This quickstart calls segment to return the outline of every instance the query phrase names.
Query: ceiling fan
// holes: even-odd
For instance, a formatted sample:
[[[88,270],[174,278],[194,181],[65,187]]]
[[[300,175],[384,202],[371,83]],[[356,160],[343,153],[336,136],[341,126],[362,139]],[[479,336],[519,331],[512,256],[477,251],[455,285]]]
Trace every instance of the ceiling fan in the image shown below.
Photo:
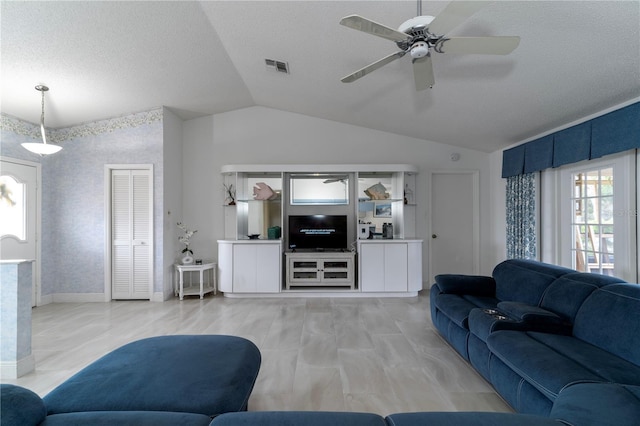
[[[406,21],[396,30],[358,15],[345,16],[339,23],[344,26],[390,40],[396,43],[400,51],[391,54],[341,79],[345,83],[350,83],[409,53],[412,59],[415,84],[416,90],[420,91],[433,86],[435,82],[432,63],[432,52],[452,54],[480,54],[503,55],[511,53],[518,45],[520,40],[519,36],[459,37],[447,37],[446,33],[455,28],[473,14],[491,2],[487,1],[452,1],[437,17],[422,15],[422,0],[417,0],[417,16]]]

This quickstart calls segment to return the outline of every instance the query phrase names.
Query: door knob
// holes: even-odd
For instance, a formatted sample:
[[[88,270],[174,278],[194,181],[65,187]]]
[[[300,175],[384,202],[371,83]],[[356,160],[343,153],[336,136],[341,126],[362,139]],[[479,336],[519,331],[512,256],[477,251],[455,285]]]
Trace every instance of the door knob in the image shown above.
[[[432,239],[436,239],[438,237],[437,234],[432,234]]]

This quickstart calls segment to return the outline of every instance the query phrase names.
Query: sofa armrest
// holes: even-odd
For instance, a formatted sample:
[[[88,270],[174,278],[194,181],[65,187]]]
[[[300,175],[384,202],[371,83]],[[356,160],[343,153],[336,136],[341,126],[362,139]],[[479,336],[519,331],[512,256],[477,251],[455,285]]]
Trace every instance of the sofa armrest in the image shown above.
[[[442,293],[451,294],[463,294],[481,296],[495,296],[496,282],[492,277],[484,276],[463,275],[455,274],[443,274],[435,276],[435,280]]]
[[[46,408],[42,399],[35,393],[25,388],[10,384],[2,384],[0,387],[0,424],[8,426],[22,426],[37,425],[44,421],[46,416]]]
[[[607,424],[619,426],[637,426],[640,418],[640,386],[623,385],[612,383],[585,383],[572,384],[562,389],[554,403],[549,416],[573,425],[584,424],[603,425]]]
[[[497,307],[499,311],[509,317],[523,322],[532,324],[549,325],[555,326],[560,325],[568,325],[567,321],[555,313],[539,307],[528,305],[524,303],[506,301],[498,303]]]

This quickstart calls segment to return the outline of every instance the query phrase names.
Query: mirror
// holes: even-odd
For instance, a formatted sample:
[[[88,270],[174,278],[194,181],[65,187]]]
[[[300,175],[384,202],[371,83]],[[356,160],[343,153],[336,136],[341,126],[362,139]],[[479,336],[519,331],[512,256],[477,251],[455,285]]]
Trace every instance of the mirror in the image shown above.
[[[349,179],[347,174],[292,174],[290,180],[291,205],[344,205],[349,204]]]

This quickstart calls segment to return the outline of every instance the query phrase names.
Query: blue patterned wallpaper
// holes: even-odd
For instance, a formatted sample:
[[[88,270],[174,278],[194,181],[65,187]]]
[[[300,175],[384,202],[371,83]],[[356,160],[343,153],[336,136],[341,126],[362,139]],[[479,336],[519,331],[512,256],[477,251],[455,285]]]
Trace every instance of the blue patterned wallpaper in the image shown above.
[[[104,169],[106,164],[154,164],[154,228],[155,250],[154,259],[154,292],[162,292],[163,236],[162,228],[163,194],[163,131],[162,108],[151,111],[64,129],[54,130],[50,133],[52,141],[63,146],[63,150],[56,154],[42,158],[23,149],[19,143],[34,140],[28,123],[21,127],[12,124],[17,120],[3,115],[0,128],[1,134],[0,155],[42,163],[42,296],[58,293],[104,293],[105,219]]]

